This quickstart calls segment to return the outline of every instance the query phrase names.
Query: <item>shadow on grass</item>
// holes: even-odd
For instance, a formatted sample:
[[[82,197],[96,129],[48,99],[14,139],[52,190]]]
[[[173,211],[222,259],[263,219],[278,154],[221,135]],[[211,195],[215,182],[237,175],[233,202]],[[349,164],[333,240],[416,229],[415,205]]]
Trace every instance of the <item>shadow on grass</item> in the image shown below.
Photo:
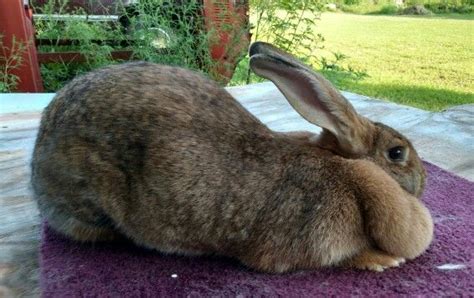
[[[358,80],[352,75],[344,73],[326,72],[322,73],[340,89],[376,98],[384,99],[401,104],[415,107],[427,110],[436,111],[440,111],[452,106],[467,104],[474,104],[474,93],[462,92],[427,86],[416,86],[393,84],[376,84],[364,82],[364,79]]]

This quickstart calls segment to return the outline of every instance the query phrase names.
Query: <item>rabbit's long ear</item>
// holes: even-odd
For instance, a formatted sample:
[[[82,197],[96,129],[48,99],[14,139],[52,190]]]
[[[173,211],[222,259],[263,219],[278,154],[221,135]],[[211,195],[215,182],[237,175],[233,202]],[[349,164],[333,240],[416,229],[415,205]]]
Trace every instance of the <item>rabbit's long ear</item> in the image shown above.
[[[330,82],[290,55],[266,43],[257,42],[251,45],[249,52],[251,56],[250,63],[251,69],[258,75],[271,80],[276,85],[296,111],[303,117],[310,122],[328,130],[336,137],[342,149],[348,153],[357,154],[364,154],[368,148],[369,139],[372,134],[372,125],[368,120],[358,115],[350,103],[335,89]]]
[[[301,68],[311,72],[313,71],[312,69],[290,54],[276,47],[271,44],[263,42],[253,42],[249,48],[249,56],[251,57],[257,54],[267,55],[282,60],[291,65],[295,67]]]

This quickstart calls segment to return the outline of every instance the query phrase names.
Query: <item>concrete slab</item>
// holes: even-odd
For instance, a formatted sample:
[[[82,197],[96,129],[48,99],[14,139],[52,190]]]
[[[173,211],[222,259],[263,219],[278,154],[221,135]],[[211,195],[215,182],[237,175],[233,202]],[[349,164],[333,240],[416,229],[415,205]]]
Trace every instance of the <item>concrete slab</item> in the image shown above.
[[[22,113],[27,112],[42,111],[47,105],[51,100],[55,94],[53,93],[9,93],[7,94],[0,94],[0,114],[13,113]]]

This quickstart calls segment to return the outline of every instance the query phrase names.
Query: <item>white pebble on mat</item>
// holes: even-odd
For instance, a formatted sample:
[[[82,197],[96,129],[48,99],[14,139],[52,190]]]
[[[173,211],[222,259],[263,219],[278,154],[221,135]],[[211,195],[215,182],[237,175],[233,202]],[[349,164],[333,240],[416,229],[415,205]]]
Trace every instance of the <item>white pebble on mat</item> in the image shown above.
[[[462,269],[466,268],[466,265],[462,264],[448,264],[450,263],[442,265],[441,266],[437,266],[438,269],[445,270],[455,270]]]
[[[176,274],[172,274],[171,276],[172,278],[176,278],[179,276]]]

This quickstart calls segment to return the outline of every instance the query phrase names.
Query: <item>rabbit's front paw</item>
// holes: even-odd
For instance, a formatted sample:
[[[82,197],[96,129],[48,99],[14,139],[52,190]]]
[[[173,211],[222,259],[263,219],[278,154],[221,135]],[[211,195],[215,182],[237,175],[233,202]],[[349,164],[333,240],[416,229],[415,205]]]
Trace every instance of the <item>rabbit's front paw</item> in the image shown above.
[[[400,257],[396,257],[380,251],[372,249],[368,249],[361,252],[347,262],[347,265],[351,267],[363,270],[369,270],[374,271],[381,272],[388,268],[393,267],[397,267],[406,261],[405,259]]]

